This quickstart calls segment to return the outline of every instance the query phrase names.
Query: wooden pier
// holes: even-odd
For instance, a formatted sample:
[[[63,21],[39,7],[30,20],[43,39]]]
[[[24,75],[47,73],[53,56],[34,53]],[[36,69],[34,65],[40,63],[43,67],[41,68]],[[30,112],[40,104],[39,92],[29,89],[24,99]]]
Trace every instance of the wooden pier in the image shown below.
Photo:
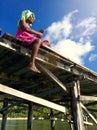
[[[67,58],[60,55],[49,47],[43,46],[40,49],[37,57],[36,58],[36,64],[39,69],[42,72],[39,74],[35,73],[28,69],[28,66],[31,54],[31,50],[30,50],[24,46],[23,42],[11,35],[7,33],[6,33],[1,37],[0,38],[0,99],[3,103],[2,108],[0,112],[2,115],[2,119],[1,130],[6,130],[7,112],[10,106],[9,105],[10,101],[14,101],[16,106],[19,102],[26,102],[28,105],[28,115],[27,130],[32,130],[32,122],[33,104],[47,107],[51,109],[51,130],[55,130],[54,110],[56,110],[65,114],[66,115],[71,115],[72,117],[70,120],[71,124],[73,124],[73,127],[71,127],[71,130],[86,130],[86,125],[92,125],[92,123],[85,120],[84,117],[85,112],[93,121],[97,126],[97,121],[96,119],[87,108],[84,103],[84,101],[89,101],[93,102],[86,105],[92,105],[97,102],[97,73],[96,73],[89,69],[72,61]]]

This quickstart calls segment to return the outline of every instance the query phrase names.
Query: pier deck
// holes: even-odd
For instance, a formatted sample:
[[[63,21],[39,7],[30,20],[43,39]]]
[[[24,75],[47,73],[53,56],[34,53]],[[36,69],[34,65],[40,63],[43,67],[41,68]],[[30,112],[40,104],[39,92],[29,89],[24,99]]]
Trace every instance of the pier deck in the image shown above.
[[[50,48],[45,46],[42,46],[39,51],[38,55],[36,59],[36,64],[39,69],[42,72],[39,74],[35,73],[30,70],[29,71],[28,65],[29,63],[31,50],[30,50],[24,46],[23,47],[23,42],[17,39],[13,36],[7,33],[0,38],[0,99],[4,101],[5,98],[19,101],[20,99],[25,100],[54,109],[62,112],[67,113],[70,106],[67,105],[67,102],[71,102],[72,106],[71,108],[73,112],[72,112],[74,119],[74,129],[77,130],[85,130],[84,123],[84,121],[81,115],[83,113],[79,111],[83,109],[86,111],[96,124],[97,124],[97,122],[93,115],[91,115],[87,109],[82,103],[84,101],[88,100],[93,102],[97,101],[97,73],[85,67],[74,62],[67,58],[62,56]],[[29,127],[28,130],[30,130]]]

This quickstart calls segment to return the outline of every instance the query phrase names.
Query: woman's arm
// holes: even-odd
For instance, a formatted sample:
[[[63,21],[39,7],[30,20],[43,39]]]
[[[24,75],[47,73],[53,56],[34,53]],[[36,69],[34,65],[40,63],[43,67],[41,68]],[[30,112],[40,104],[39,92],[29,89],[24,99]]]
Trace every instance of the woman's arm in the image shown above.
[[[36,31],[27,26],[27,23],[25,21],[21,20],[19,24],[20,24],[20,28],[24,29],[26,31],[32,34],[36,34],[37,36],[37,37],[41,38],[43,34],[43,33]]]

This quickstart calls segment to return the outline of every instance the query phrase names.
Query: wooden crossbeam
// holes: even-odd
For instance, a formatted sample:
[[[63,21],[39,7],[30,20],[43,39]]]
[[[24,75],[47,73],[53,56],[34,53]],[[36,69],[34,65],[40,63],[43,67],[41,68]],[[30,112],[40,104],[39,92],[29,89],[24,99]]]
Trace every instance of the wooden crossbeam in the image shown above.
[[[71,90],[71,102],[72,112],[74,123],[74,129],[77,130],[85,130],[83,116],[83,114],[80,102],[78,99],[78,98],[80,94],[80,85],[79,81],[75,82],[74,80],[74,83],[72,84],[74,84]]]
[[[81,106],[84,110],[94,122],[97,126],[97,120],[95,118],[84,105],[81,103]]]
[[[11,95],[24,99],[35,103],[38,104],[51,108],[62,112],[65,113],[67,112],[67,109],[65,107],[54,103],[41,98],[28,94],[17,90],[9,87],[5,85],[0,84],[0,91],[4,93],[6,93],[10,95]]]
[[[10,104],[12,105],[7,105],[7,107],[4,107],[0,109],[0,113],[2,113],[10,108],[14,107],[15,106],[20,105],[20,103],[18,102],[14,103]],[[8,100],[8,99],[7,98],[7,100]]]
[[[85,125],[93,126],[93,123],[85,121],[84,122]],[[71,121],[69,122],[73,124],[74,122],[75,121]]]
[[[44,73],[46,73],[46,75],[47,75],[55,82],[66,92],[68,92],[66,87],[54,74],[49,70],[43,66],[37,63],[37,65],[41,68]]]
[[[87,96],[81,95],[80,98],[80,100],[84,100],[91,101],[97,101],[97,97],[93,96]]]

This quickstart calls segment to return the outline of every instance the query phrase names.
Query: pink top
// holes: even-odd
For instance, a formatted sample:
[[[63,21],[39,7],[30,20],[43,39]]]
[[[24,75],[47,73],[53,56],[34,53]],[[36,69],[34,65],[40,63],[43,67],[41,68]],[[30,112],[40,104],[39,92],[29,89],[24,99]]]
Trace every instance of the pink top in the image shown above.
[[[32,34],[20,28],[21,29],[18,29],[16,33],[16,37],[25,42],[26,45],[34,44],[32,43],[37,39],[39,39],[34,35],[36,34]],[[46,44],[50,41],[45,40],[40,42],[42,43],[40,44]],[[26,26],[30,27],[29,26],[28,23]]]

